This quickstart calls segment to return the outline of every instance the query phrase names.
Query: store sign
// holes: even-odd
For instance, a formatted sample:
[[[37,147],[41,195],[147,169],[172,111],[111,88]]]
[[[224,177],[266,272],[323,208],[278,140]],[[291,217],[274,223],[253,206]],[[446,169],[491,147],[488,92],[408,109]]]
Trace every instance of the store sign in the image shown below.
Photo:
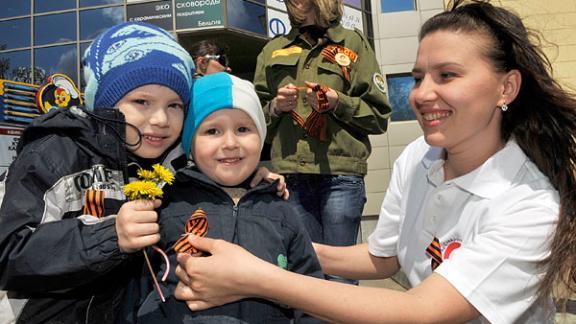
[[[364,33],[364,28],[362,16],[362,11],[346,6],[344,6],[344,11],[343,16],[341,20],[341,23],[343,27],[351,30],[358,29]]]
[[[268,29],[268,37],[274,37],[278,35],[282,35],[290,33],[291,27],[289,19],[288,14],[275,10],[267,9],[268,23],[267,27]]]
[[[1,125],[0,128],[0,174],[4,173],[8,168],[12,162],[16,157],[16,148],[18,144],[19,139],[23,132],[23,128]]]
[[[223,8],[222,0],[175,0],[176,11],[176,29],[183,29],[222,26],[224,25],[223,12],[224,6]]]
[[[287,11],[286,7],[285,2],[284,0],[266,0],[267,6],[278,9],[283,11]]]
[[[173,28],[172,1],[161,1],[159,2],[155,2],[139,4],[129,5],[127,7],[127,21],[136,22],[144,22],[153,24],[167,30],[172,30]]]

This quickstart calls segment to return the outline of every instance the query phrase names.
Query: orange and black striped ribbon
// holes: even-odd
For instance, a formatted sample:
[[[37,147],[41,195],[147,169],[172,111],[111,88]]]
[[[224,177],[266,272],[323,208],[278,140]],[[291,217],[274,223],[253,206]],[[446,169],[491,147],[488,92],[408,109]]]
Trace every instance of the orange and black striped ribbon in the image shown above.
[[[199,207],[189,218],[185,225],[185,233],[173,246],[174,250],[179,253],[185,253],[194,254],[200,252],[190,244],[188,240],[188,235],[191,234],[198,236],[206,236],[208,229],[208,223],[206,213]]]
[[[323,142],[327,140],[327,126],[328,122],[327,117],[324,113],[325,113],[331,108],[326,94],[330,89],[329,87],[318,84],[311,88],[315,92],[318,102],[318,109],[312,109],[312,111],[306,120],[305,120],[293,110],[290,113],[293,120],[306,131],[308,135],[318,138]]]
[[[88,189],[85,193],[84,198],[84,207],[83,214],[87,215],[91,215],[99,218],[103,217],[104,211],[104,199],[105,195],[103,190]]]
[[[426,252],[431,258],[431,266],[432,270],[434,270],[443,262],[442,257],[441,246],[439,241],[437,237],[434,237],[432,241],[428,247],[426,248]]]

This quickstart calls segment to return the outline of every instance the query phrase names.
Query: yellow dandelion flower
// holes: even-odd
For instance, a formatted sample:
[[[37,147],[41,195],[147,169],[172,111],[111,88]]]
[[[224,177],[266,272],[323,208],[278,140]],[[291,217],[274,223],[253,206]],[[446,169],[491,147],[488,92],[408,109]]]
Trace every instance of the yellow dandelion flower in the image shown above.
[[[148,181],[135,181],[124,186],[124,192],[129,199],[132,200],[143,199],[147,199],[152,200],[159,197],[162,197],[162,189],[158,188],[154,182]]]
[[[166,168],[159,164],[154,164],[152,167],[153,169],[160,181],[170,184],[172,184],[174,180],[174,175]]]
[[[139,169],[137,173],[138,177],[142,180],[153,181],[156,177],[156,173],[152,171],[141,169]]]

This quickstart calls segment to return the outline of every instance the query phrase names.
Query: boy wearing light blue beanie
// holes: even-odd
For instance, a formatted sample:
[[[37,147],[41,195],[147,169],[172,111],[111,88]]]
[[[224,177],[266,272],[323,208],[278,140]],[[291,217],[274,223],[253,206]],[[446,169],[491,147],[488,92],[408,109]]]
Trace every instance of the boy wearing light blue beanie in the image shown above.
[[[308,235],[288,203],[277,196],[275,184],[261,184],[252,189],[248,182],[256,170],[266,134],[266,125],[260,102],[251,83],[223,72],[204,76],[194,81],[190,106],[182,135],[182,146],[187,155],[194,161],[196,165],[182,169],[177,173],[175,183],[165,191],[165,203],[158,211],[161,237],[158,246],[167,252],[172,264],[176,264],[176,252],[189,253],[174,246],[190,232],[190,217],[203,211],[207,221],[207,236],[236,243],[267,261],[294,272],[322,278],[321,269]],[[137,322],[142,323],[216,323],[229,322],[252,323],[291,323],[296,319],[300,322],[320,322],[300,312],[267,301],[255,299],[240,301],[203,311],[191,312],[184,302],[176,300],[172,294],[178,282],[172,268],[167,280],[162,285],[168,299],[162,303],[152,289],[139,307]],[[159,279],[166,269],[163,262],[158,262]]]
[[[194,65],[190,56],[169,33],[155,26],[142,23],[125,23],[110,28],[93,41],[83,58],[86,87],[85,94],[87,109],[76,107],[54,111],[35,120],[22,135],[17,157],[8,172],[5,184],[5,198],[0,209],[0,289],[6,290],[10,301],[1,307],[0,316],[3,320],[26,323],[114,323],[128,282],[142,273],[142,253],[132,253],[159,241],[157,215],[154,210],[161,202],[127,202],[122,189],[136,174],[137,167],[147,168],[154,163],[163,163],[171,169],[171,157],[183,155],[178,141],[189,100]]]

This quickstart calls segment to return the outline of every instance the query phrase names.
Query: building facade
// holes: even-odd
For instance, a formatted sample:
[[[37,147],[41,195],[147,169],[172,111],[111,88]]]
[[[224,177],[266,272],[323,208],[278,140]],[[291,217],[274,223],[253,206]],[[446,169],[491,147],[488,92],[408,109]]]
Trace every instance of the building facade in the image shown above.
[[[50,74],[61,73],[68,75],[78,84],[82,82],[80,60],[85,49],[95,37],[111,26],[124,21],[143,21],[157,25],[174,33],[185,48],[199,39],[215,38],[230,47],[231,66],[235,74],[246,79],[252,79],[257,54],[269,38],[289,31],[290,25],[283,0],[57,0],[0,0],[0,36],[0,78],[41,85]],[[358,28],[373,40],[372,18],[370,0],[345,0],[345,13],[342,23],[348,28]]]

